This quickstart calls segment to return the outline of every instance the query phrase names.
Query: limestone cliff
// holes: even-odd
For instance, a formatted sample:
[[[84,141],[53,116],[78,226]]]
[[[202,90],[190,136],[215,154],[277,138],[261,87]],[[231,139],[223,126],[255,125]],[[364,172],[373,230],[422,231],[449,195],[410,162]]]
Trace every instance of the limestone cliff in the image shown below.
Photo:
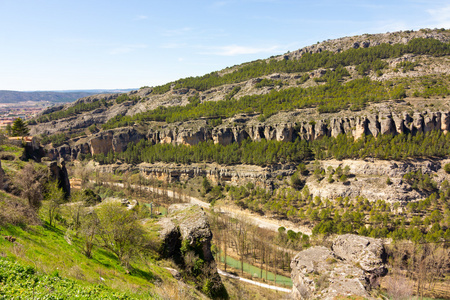
[[[274,180],[279,176],[282,177],[290,175],[295,171],[295,166],[287,164],[285,165],[282,164],[263,167],[248,165],[227,166],[215,164],[206,164],[196,163],[188,165],[169,164],[159,163],[151,164],[143,163],[138,166],[140,173],[144,178],[164,181],[169,183],[176,182],[186,182],[191,179],[199,176],[208,178],[213,184],[243,185],[250,183],[265,189],[272,189]]]
[[[130,142],[136,143],[143,138],[155,143],[170,143],[176,145],[192,145],[211,140],[215,143],[226,145],[247,139],[258,141],[262,139],[282,141],[293,141],[297,138],[310,141],[322,138],[326,136],[336,137],[340,134],[347,134],[353,136],[356,140],[364,135],[405,134],[415,134],[438,130],[446,133],[450,131],[450,110],[440,111],[430,111],[398,112],[383,104],[377,104],[372,107],[380,111],[379,113],[355,112],[317,116],[313,114],[309,116],[304,112],[287,112],[273,116],[264,122],[259,122],[256,116],[248,115],[240,115],[227,119],[220,125],[216,127],[208,126],[206,120],[192,121],[162,125],[158,124],[150,124],[146,133],[133,127],[126,127],[100,132],[82,139],[72,139],[68,144],[55,148],[48,149],[49,158],[63,157],[67,159],[75,159],[80,154],[106,154],[111,151],[118,152],[124,151]]]
[[[111,151],[116,152],[123,152],[131,142],[135,143],[146,137],[133,128],[129,127],[124,127],[116,130],[103,131],[82,139],[78,138],[72,140],[68,143],[56,148],[51,148],[47,149],[47,154],[50,159],[54,160],[58,158],[62,158],[70,160],[79,158],[80,154],[88,154],[92,155],[101,154],[107,154]]]

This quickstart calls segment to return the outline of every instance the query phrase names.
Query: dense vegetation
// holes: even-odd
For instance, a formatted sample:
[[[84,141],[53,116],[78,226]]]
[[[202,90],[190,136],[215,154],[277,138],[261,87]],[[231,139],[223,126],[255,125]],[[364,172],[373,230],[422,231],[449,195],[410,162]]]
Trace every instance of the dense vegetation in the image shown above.
[[[340,197],[332,200],[326,198],[312,197],[307,186],[300,190],[291,187],[279,189],[274,193],[252,186],[227,186],[222,192],[227,193],[235,203],[243,208],[247,208],[259,213],[273,214],[281,218],[287,218],[295,222],[314,225],[313,235],[353,233],[373,237],[390,237],[396,240],[407,239],[416,242],[444,242],[450,246],[450,184],[445,180],[443,184],[424,200],[409,203],[399,215],[400,203],[392,205],[382,200],[371,202],[361,197],[354,200]],[[409,174],[408,177],[421,182],[422,175]],[[327,170],[337,179],[335,170]],[[436,183],[432,182],[432,186],[436,187]],[[324,176],[318,178],[324,181]]]
[[[102,163],[113,163],[118,159],[122,159],[128,163],[134,163],[147,162],[151,163],[159,161],[166,162],[186,163],[199,162],[215,162],[223,164],[241,164],[239,163],[258,165],[264,165],[282,162],[300,161],[310,158],[311,154],[306,141],[286,142],[269,141],[253,142],[246,140],[242,144],[235,143],[225,146],[219,144],[215,144],[211,141],[192,146],[177,146],[170,144],[160,144],[152,145],[150,141],[141,140],[136,144],[131,143],[125,152],[119,153],[110,152],[106,157],[101,154],[93,157]]]
[[[389,159],[398,160],[417,157],[428,157],[433,156],[438,157],[442,157],[450,154],[450,135],[446,135],[441,131],[433,131],[425,133],[390,135],[380,135],[376,138],[371,135],[367,135],[359,139],[354,140],[351,136],[341,134],[336,138],[328,137],[312,142],[311,147],[314,153],[316,159],[324,159],[331,158],[342,159],[351,158],[356,159],[369,157],[381,159]]]
[[[52,275],[39,274],[34,268],[20,264],[4,258],[0,258],[0,297],[3,299],[95,299],[133,299],[124,293],[113,290],[101,284],[93,285],[83,285],[73,280],[61,278],[56,270]]]
[[[339,159],[363,159],[369,157],[380,159],[387,159],[400,160],[409,158],[430,157],[442,157],[450,155],[450,135],[446,135],[439,131],[432,131],[427,133],[390,135],[380,135],[376,138],[370,135],[355,140],[352,136],[341,134],[336,138],[326,137],[312,142],[298,139],[293,142],[287,142],[268,140],[255,141],[245,140],[240,144],[234,143],[227,145],[215,144],[211,141],[200,143],[192,146],[165,144],[153,144],[149,141],[142,140],[135,144],[131,142],[123,153],[115,153],[111,152],[106,155],[100,154],[93,158],[102,163],[113,163],[118,159],[135,164],[143,162],[151,163],[160,161],[164,162],[189,163],[212,162],[223,164],[240,164],[267,165],[279,163],[299,163],[305,160],[334,158]]]

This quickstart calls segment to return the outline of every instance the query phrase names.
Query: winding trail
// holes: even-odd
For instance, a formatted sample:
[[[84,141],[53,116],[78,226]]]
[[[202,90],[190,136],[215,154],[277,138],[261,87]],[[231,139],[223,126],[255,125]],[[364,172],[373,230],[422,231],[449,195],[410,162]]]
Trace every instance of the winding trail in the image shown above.
[[[277,220],[264,217],[248,211],[244,211],[224,206],[217,206],[211,207],[210,203],[205,202],[197,198],[183,194],[170,190],[165,190],[158,188],[145,186],[131,185],[132,188],[137,189],[142,189],[162,195],[166,195],[171,198],[179,199],[185,202],[196,204],[205,209],[218,211],[240,220],[250,222],[261,228],[267,229],[278,233],[278,227],[284,227],[288,230],[291,230],[297,232],[301,232],[304,234],[311,235],[312,233],[310,228],[303,226],[299,226],[287,220]],[[120,187],[125,187],[124,183],[116,183],[102,182],[105,184],[109,184]]]
[[[258,282],[248,279],[237,276],[224,271],[219,269],[217,269],[220,275],[235,279],[251,284],[266,288],[283,292],[290,293],[291,291],[291,289],[284,288],[267,284]]]

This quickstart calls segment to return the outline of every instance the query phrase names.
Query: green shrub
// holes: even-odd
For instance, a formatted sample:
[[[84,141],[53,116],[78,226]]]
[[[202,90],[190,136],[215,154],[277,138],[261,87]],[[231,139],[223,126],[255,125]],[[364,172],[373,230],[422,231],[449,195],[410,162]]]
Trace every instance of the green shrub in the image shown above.
[[[444,171],[449,174],[450,174],[450,163],[448,163],[444,165]]]

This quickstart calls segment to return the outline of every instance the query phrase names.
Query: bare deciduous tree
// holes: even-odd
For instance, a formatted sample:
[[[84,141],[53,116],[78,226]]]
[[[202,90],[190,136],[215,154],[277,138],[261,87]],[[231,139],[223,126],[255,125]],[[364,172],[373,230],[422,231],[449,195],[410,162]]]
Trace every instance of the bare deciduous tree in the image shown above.
[[[46,169],[40,168],[33,163],[29,164],[25,165],[25,167],[18,172],[13,180],[14,185],[19,189],[21,196],[27,200],[29,204],[34,210],[38,210],[41,206],[43,198],[43,193],[44,183],[46,179]]]
[[[396,274],[389,278],[389,279],[386,284],[386,290],[389,296],[394,300],[402,300],[411,299],[413,292],[414,284],[404,276],[400,274]]]
[[[93,211],[85,215],[82,219],[79,231],[81,237],[84,242],[83,247],[83,252],[89,259],[91,256],[92,250],[95,244],[96,238],[100,230],[100,223],[97,214]]]

